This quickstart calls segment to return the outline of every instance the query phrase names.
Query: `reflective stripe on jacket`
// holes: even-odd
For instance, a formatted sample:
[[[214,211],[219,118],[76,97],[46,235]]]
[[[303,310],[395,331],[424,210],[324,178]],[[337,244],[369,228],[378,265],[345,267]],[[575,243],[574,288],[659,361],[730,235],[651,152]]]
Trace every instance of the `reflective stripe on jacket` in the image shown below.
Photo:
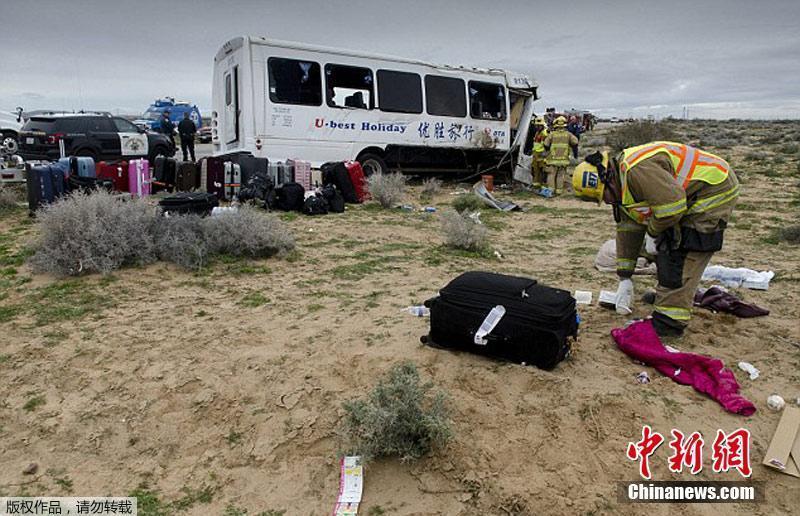
[[[570,142],[572,135],[564,129],[556,129],[550,135],[551,143],[549,153],[546,159],[546,164],[556,166],[568,166],[570,163],[569,159],[570,147]]]
[[[730,167],[725,160],[712,154],[687,145],[670,142],[654,142],[623,150],[620,160],[620,182],[622,190],[622,209],[632,220],[644,225],[651,216],[658,218],[680,215],[688,210],[692,213],[700,213],[734,199],[738,196],[738,184],[726,192],[708,199],[699,198],[692,206],[687,206],[686,198],[661,205],[652,205],[646,200],[637,202],[631,193],[628,182],[628,175],[636,165],[647,159],[660,154],[668,157],[673,165],[672,175],[685,192],[691,181],[701,181],[711,185],[720,184],[728,178]]]

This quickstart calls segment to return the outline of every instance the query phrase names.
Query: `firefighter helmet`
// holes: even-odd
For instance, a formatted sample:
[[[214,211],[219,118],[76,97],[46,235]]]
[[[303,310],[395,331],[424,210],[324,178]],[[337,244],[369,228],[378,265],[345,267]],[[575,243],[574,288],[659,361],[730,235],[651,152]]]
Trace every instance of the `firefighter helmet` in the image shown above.
[[[567,122],[565,117],[563,116],[559,116],[554,120],[553,124],[553,128],[561,128],[566,127]]]

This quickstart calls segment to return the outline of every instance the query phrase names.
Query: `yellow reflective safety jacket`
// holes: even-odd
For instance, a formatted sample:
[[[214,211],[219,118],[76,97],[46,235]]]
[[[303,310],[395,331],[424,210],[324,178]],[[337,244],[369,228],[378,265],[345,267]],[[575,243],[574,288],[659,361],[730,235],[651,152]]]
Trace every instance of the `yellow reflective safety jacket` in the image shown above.
[[[673,177],[685,192],[692,181],[701,181],[710,185],[717,185],[726,181],[730,173],[730,166],[725,160],[715,155],[688,145],[664,141],[658,141],[630,148],[624,150],[619,160],[620,183],[622,192],[621,210],[638,224],[646,224],[651,215],[657,218],[679,215],[685,213],[700,213],[720,206],[735,199],[739,192],[738,183],[727,191],[707,199],[701,198],[695,200],[689,207],[685,198],[665,205],[652,205],[647,201],[637,202],[631,193],[628,182],[628,176],[637,165],[648,158],[660,154],[669,158],[673,166]]]

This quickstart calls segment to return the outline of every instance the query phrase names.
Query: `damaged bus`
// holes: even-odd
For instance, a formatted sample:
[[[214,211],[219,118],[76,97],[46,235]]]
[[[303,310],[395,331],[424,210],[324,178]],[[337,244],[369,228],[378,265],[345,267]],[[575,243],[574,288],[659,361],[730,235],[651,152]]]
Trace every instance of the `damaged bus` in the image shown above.
[[[215,55],[213,84],[212,141],[215,155],[246,151],[271,160],[305,159],[317,168],[326,161],[359,160],[367,174],[393,169],[403,171],[514,171],[517,179],[529,177],[530,157],[516,151],[525,143],[538,85],[527,76],[497,69],[479,69],[436,65],[419,61],[262,38],[244,36],[228,40]]]

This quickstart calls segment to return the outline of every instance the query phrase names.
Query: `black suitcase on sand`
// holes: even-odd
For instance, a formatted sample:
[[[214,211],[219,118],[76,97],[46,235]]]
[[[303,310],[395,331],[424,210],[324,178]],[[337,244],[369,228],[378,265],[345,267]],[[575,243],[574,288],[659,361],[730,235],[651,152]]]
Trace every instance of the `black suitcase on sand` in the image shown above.
[[[568,291],[540,285],[533,279],[474,271],[462,274],[441,289],[438,296],[425,302],[430,309],[430,334],[422,340],[436,347],[459,349],[479,354],[535,365],[543,369],[552,369],[570,353],[570,337],[577,337],[577,325],[575,300]],[[502,305],[506,312],[494,329],[484,337],[485,344],[476,344],[475,334],[490,312],[496,305]]]
[[[323,179],[323,185],[333,184],[339,189],[346,203],[353,204],[359,204],[359,200],[354,186],[350,178],[350,175],[344,162],[330,162],[322,164],[321,168]]]
[[[159,202],[160,206],[165,213],[176,214],[195,214],[203,216],[209,215],[215,207],[219,205],[216,195],[212,193],[198,192],[178,192],[176,194],[166,197]]]

